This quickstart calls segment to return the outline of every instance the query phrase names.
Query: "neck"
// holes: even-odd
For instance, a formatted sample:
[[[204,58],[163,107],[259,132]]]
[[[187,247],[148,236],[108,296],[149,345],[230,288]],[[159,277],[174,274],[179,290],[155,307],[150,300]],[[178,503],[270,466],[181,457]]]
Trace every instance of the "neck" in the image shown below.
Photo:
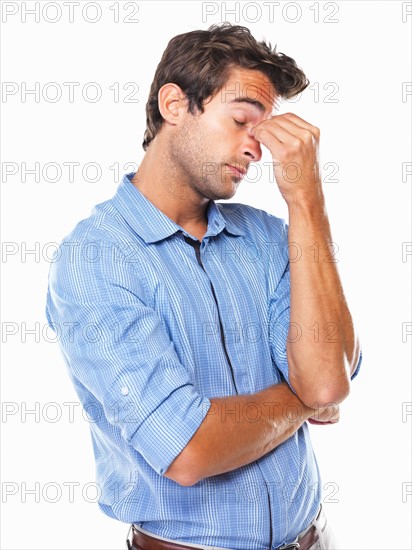
[[[167,149],[158,135],[151,143],[145,154],[137,172],[133,177],[132,182],[146,198],[152,202],[163,213],[180,226],[198,237],[202,233],[206,232],[207,224],[206,210],[210,200],[195,192],[187,180],[188,176],[173,161]]]

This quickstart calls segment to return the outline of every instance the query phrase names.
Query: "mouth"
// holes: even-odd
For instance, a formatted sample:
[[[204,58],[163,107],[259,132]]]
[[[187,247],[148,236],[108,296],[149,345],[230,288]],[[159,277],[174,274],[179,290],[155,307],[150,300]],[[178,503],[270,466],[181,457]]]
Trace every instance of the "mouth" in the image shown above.
[[[246,169],[242,168],[238,168],[234,166],[228,164],[226,165],[233,174],[240,178],[243,178],[247,172]]]

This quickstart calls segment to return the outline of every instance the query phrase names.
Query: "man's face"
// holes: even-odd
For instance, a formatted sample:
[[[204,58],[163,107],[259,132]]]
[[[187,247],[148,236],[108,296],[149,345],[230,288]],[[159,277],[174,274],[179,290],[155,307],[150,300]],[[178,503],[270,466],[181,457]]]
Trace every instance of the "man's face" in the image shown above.
[[[235,68],[231,72],[228,80],[221,90],[204,103],[204,113],[195,114],[185,113],[183,123],[178,128],[172,141],[171,153],[174,161],[181,169],[189,187],[202,197],[214,200],[231,198],[235,193],[251,162],[258,162],[262,155],[260,144],[250,134],[250,129],[262,121],[272,117],[278,95],[265,74],[255,70]]]

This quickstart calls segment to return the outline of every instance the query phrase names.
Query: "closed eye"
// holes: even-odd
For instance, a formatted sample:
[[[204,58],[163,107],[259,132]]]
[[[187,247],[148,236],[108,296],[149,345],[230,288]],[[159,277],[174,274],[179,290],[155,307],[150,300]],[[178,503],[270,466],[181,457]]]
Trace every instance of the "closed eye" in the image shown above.
[[[233,119],[236,124],[236,125],[241,126],[245,125],[246,123],[247,122],[242,122],[235,119]]]

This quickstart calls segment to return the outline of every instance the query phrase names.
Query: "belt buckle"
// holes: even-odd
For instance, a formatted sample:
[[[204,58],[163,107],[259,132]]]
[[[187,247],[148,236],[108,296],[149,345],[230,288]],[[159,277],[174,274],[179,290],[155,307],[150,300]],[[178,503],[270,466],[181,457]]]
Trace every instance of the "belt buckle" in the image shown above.
[[[286,545],[281,546],[278,550],[299,550],[300,546],[301,545],[297,542],[293,542]]]

